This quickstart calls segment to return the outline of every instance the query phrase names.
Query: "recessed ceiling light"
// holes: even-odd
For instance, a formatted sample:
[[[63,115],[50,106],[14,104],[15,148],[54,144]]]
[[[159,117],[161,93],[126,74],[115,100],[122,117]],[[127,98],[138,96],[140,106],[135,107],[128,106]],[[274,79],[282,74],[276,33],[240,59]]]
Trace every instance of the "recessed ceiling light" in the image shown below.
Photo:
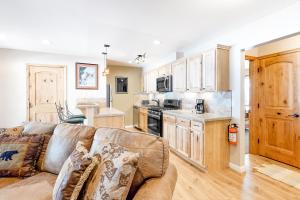
[[[6,39],[6,35],[2,34],[0,34],[0,40],[5,40]]]
[[[46,45],[50,45],[52,43],[48,40],[42,40],[42,44]]]
[[[160,45],[162,43],[158,40],[155,40],[152,42],[156,45]]]

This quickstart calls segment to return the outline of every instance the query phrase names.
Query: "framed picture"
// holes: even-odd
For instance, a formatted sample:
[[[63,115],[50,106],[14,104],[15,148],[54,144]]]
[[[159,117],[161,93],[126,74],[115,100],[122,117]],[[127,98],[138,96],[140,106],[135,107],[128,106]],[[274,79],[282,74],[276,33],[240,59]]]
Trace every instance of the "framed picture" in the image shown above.
[[[128,78],[126,77],[117,77],[115,78],[116,82],[116,93],[128,93]]]
[[[98,88],[98,66],[97,64],[81,63],[76,63],[76,89],[82,89],[97,90]]]

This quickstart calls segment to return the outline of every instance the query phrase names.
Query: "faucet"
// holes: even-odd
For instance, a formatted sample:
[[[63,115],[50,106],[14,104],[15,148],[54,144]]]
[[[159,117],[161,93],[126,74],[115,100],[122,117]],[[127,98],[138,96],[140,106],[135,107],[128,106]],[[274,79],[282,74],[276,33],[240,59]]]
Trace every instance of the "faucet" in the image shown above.
[[[157,106],[160,106],[160,100],[158,99],[153,99],[151,100],[157,103]]]

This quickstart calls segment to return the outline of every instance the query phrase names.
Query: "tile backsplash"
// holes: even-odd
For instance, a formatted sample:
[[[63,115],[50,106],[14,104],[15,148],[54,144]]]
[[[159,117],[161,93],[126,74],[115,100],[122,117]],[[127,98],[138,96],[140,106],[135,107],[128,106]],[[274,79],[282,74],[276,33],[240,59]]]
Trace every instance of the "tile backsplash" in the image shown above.
[[[189,92],[179,93],[175,92],[165,93],[159,93],[149,94],[147,95],[149,100],[152,99],[156,99],[158,98],[162,103],[164,99],[181,99],[182,101],[182,109],[193,110],[195,106],[196,103],[196,99],[204,99],[205,101],[205,112],[214,113],[226,116],[231,116],[232,102],[232,95],[231,91],[227,91],[225,92],[209,92],[197,93]]]

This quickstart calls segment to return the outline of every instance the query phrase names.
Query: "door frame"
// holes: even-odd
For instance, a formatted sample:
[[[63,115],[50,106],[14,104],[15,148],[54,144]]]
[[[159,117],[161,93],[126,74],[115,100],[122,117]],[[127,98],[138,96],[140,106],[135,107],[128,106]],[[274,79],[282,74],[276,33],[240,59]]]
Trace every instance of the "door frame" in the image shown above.
[[[28,63],[27,65],[26,63],[26,121],[29,121],[30,109],[29,105],[30,99],[30,93],[29,95],[30,89],[30,67],[40,67],[57,68],[63,68],[64,74],[64,101],[66,101],[67,97],[67,65],[63,65],[43,64],[32,64]]]

